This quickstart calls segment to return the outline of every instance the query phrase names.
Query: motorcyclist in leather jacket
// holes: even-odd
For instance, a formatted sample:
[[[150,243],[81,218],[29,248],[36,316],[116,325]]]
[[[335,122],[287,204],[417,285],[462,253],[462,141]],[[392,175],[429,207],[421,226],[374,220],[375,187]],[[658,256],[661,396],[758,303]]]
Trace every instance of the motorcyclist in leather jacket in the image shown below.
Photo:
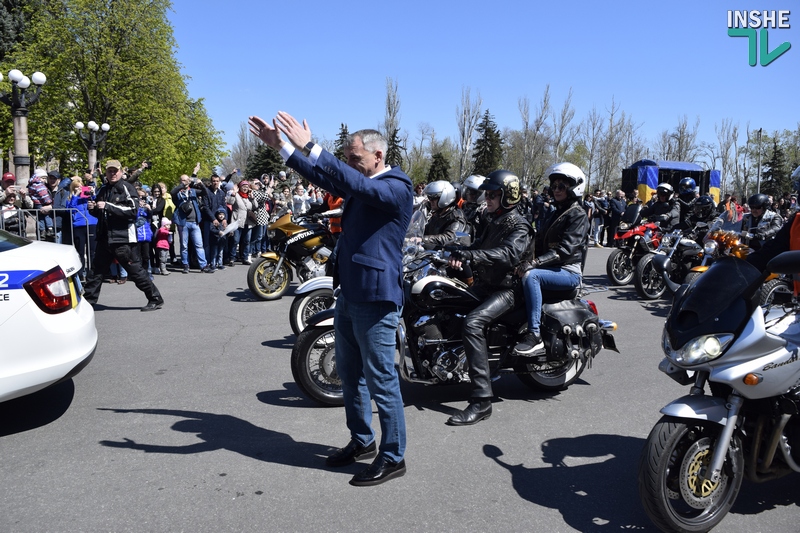
[[[679,182],[677,198],[675,200],[679,207],[679,227],[682,229],[690,229],[692,225],[689,219],[694,213],[693,209],[696,198],[695,192],[696,186],[695,180],[689,177],[685,177]]]
[[[769,197],[764,194],[754,194],[748,200],[748,205],[750,209],[750,213],[744,215],[742,219],[742,228],[741,233],[743,237],[750,237],[749,243],[751,248],[758,249],[768,240],[775,236],[783,225],[783,219],[775,212],[769,209],[770,204]]]
[[[497,170],[488,175],[480,188],[485,191],[486,205],[486,217],[484,229],[478,238],[469,248],[452,252],[449,262],[452,268],[459,269],[465,261],[470,261],[476,282],[470,289],[482,302],[468,314],[463,323],[463,339],[465,351],[469,364],[469,375],[472,385],[471,399],[466,409],[457,412],[446,421],[450,425],[471,425],[489,417],[492,411],[491,400],[493,395],[491,382],[487,342],[485,336],[486,326],[515,307],[514,270],[526,252],[530,243],[531,226],[517,211],[516,207],[521,198],[520,182],[517,176],[507,170]]]
[[[456,206],[456,192],[452,184],[446,181],[435,181],[426,186],[424,192],[428,199],[431,211],[431,215],[425,227],[422,243],[425,249],[431,249],[451,244],[469,244],[469,237],[463,242],[464,237],[458,237],[457,233],[468,233],[469,229],[463,211]]]
[[[650,221],[658,223],[663,231],[668,231],[679,223],[680,213],[679,206],[672,197],[674,193],[674,188],[668,183],[660,183],[656,190],[656,200],[642,209],[641,216]]]
[[[542,289],[566,291],[579,287],[582,279],[581,264],[588,247],[589,222],[581,201],[585,186],[586,178],[580,168],[570,163],[558,163],[548,168],[544,175],[549,179],[556,209],[547,227],[540,228],[536,235],[532,257],[522,262],[515,272],[522,278],[522,289],[528,314],[528,331],[522,341],[514,347],[516,354],[524,356],[533,356],[544,347],[540,332],[542,305]]]

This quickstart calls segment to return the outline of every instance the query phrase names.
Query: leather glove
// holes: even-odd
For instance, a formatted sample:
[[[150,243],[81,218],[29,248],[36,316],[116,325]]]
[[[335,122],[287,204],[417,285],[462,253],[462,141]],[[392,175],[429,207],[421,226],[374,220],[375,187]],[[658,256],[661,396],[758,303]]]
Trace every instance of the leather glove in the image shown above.
[[[539,262],[535,259],[528,261],[523,261],[516,267],[515,272],[520,279],[526,273],[530,270],[539,267]]]
[[[472,255],[471,251],[465,250],[456,250],[450,253],[450,258],[456,260],[461,261],[462,263],[472,259]]]

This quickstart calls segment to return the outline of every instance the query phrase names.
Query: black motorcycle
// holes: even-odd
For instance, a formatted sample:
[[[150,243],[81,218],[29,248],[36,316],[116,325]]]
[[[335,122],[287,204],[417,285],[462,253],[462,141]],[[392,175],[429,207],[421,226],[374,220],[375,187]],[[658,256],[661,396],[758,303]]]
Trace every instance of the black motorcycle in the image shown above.
[[[405,249],[405,298],[402,319],[397,331],[398,367],[401,378],[409,382],[431,385],[469,382],[468,365],[462,339],[463,320],[481,301],[468,290],[467,285],[446,275],[446,261],[438,251],[426,251],[413,244]],[[540,390],[563,390],[576,381],[595,355],[603,348],[616,350],[612,332],[617,324],[599,319],[595,304],[579,297],[577,288],[573,291],[543,292],[542,335],[546,350],[531,357],[516,356],[513,348],[523,337],[528,325],[524,306],[503,316],[487,327],[486,335],[492,376],[514,374],[529,387]],[[295,381],[306,395],[323,405],[335,406],[343,405],[341,382],[336,371],[335,355],[334,310],[328,309],[312,317],[298,337],[292,352],[291,367]]]

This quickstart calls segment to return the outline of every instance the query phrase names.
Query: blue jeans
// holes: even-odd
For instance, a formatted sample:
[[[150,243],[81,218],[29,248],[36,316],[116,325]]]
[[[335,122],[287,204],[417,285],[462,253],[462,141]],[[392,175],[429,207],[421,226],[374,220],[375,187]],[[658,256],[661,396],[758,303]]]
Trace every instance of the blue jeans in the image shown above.
[[[201,228],[197,223],[187,221],[180,227],[181,251],[181,258],[183,266],[189,266],[188,252],[189,240],[191,240],[196,252],[200,269],[205,268],[207,264],[203,247],[202,234]]]
[[[402,307],[387,301],[355,303],[346,301],[341,294],[337,300],[335,309],[336,367],[342,382],[347,426],[352,439],[366,446],[375,440],[375,433],[371,427],[372,415],[371,399],[376,402],[381,430],[381,440],[379,451],[382,456],[396,462],[403,460],[406,444],[406,433],[403,404],[395,362],[396,331],[401,315]]]
[[[246,228],[239,228],[234,231],[234,236],[231,245],[231,251],[232,261],[235,256],[236,247],[238,244],[238,257],[240,261],[248,260],[251,253],[250,246],[252,227],[248,227]]]
[[[581,275],[557,267],[530,269],[522,278],[522,286],[528,317],[529,330],[538,336],[540,331],[542,304],[542,288],[550,290],[567,290],[574,289],[580,285]]]
[[[266,234],[266,225],[257,225],[252,228],[252,235],[251,239],[252,243],[252,254],[258,254],[262,253],[266,251],[264,244],[264,238]]]

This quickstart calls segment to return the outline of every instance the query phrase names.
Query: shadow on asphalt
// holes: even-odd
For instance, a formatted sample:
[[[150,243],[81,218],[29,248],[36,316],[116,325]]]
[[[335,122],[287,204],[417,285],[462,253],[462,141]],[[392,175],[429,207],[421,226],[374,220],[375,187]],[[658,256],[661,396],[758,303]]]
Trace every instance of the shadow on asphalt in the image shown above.
[[[261,302],[261,300],[256,299],[248,289],[243,289],[241,290],[228,292],[227,295],[233,302]]]
[[[281,339],[276,339],[266,340],[262,342],[262,346],[273,348],[283,349],[283,348],[291,350],[293,348],[297,338],[294,334],[290,334]]]
[[[291,466],[316,469],[331,470],[325,464],[325,458],[336,449],[322,444],[296,441],[287,434],[257,426],[245,420],[229,415],[193,411],[162,409],[111,409],[99,408],[99,410],[122,414],[134,413],[148,415],[158,415],[183,418],[172,424],[171,429],[179,432],[195,434],[200,442],[182,446],[164,445],[153,443],[139,443],[124,437],[121,441],[101,440],[100,444],[107,447],[142,451],[146,453],[179,454],[186,455],[219,450],[228,450],[256,460]],[[352,470],[336,469],[345,473],[354,474],[363,469],[363,465],[354,464]]]
[[[484,454],[510,473],[513,487],[521,497],[535,504],[558,510],[567,524],[579,531],[635,530],[644,531],[656,531],[639,504],[637,489],[637,461],[646,439],[615,435],[591,434],[578,437],[549,439],[541,444],[542,458],[548,466],[537,468],[529,468],[503,459],[503,451],[496,446],[487,444],[483,448]]]
[[[51,423],[59,418],[67,411],[73,400],[75,389],[73,379],[66,381],[26,396],[0,403],[0,437],[28,431]]]
[[[281,407],[299,407],[303,408],[326,407],[305,396],[298,386],[293,382],[287,382],[283,384],[285,390],[260,391],[256,396],[259,401],[265,404]]]

